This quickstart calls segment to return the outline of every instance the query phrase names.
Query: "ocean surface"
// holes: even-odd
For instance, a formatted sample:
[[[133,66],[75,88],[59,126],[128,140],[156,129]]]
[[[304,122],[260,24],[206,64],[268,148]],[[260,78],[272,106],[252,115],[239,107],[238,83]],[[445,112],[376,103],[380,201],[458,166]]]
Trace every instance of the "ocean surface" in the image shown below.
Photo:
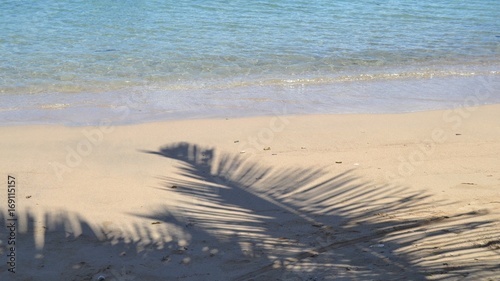
[[[217,118],[277,114],[350,113],[389,113],[439,109],[469,105],[500,103],[500,1],[496,0],[415,0],[306,1],[292,0],[222,1],[156,0],[132,1],[104,0],[66,1],[62,0],[14,1],[2,0],[0,7],[0,124],[60,123],[70,125],[90,125],[105,120],[117,123],[133,123],[157,120],[213,117]]]

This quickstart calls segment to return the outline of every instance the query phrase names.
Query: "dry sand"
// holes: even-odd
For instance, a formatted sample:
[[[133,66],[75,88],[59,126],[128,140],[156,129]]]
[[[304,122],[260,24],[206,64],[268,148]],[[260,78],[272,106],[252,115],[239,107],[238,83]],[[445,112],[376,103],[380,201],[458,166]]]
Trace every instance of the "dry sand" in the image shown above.
[[[105,127],[16,126],[0,128],[0,170],[4,179],[0,192],[0,211],[6,225],[15,222],[15,237],[9,240],[10,229],[2,227],[0,231],[0,280],[155,280],[500,280],[500,104],[473,108],[405,114],[375,115],[276,116],[223,120],[194,120]],[[15,178],[15,221],[9,221],[7,201],[9,175]],[[11,267],[6,261],[15,252],[15,275],[8,271]],[[15,251],[7,244],[15,238]]]

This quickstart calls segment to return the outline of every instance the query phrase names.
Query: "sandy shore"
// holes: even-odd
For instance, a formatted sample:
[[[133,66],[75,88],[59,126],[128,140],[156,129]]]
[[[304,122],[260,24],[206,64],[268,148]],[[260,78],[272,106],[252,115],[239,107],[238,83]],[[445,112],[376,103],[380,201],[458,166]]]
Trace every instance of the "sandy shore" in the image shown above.
[[[377,115],[273,116],[255,118],[220,120],[193,120],[122,126],[104,125],[100,127],[19,126],[0,128],[0,168],[4,179],[0,193],[0,210],[6,225],[15,224],[15,233],[4,227],[0,231],[0,280],[147,280],[452,280],[465,278],[472,280],[500,280],[500,106],[493,105],[473,108],[405,114]],[[16,201],[12,218],[8,211],[9,176],[16,191],[9,196]],[[15,272],[8,262],[15,253]],[[8,242],[16,242],[14,251]]]

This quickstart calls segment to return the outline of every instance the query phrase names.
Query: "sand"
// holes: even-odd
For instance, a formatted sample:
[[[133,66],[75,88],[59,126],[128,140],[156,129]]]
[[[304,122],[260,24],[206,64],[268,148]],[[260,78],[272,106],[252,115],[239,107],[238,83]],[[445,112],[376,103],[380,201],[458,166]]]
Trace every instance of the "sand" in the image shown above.
[[[5,226],[14,223],[14,233],[7,226],[0,229],[0,280],[457,280],[500,280],[500,104],[478,107],[404,114],[361,115],[270,116],[254,118],[174,121],[122,126],[103,123],[100,127],[27,126],[0,127],[0,170],[4,179],[0,186],[0,210]],[[8,203],[9,178],[15,190],[13,216],[9,218]]]

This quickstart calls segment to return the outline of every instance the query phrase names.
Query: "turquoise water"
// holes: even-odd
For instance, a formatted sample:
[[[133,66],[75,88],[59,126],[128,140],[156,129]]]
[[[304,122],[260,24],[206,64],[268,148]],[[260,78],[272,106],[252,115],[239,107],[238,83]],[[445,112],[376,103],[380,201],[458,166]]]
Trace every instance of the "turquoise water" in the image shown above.
[[[41,0],[37,1],[0,1],[0,120],[5,122],[60,122],[61,118],[77,124],[91,123],[103,118],[134,122],[158,119],[268,114],[285,103],[288,113],[399,112],[449,107],[471,95],[476,88],[484,87],[490,93],[484,103],[500,102],[498,82],[500,73],[500,0],[457,1],[448,0],[338,1],[237,1],[57,1]],[[116,111],[125,105],[130,113],[125,117]]]

